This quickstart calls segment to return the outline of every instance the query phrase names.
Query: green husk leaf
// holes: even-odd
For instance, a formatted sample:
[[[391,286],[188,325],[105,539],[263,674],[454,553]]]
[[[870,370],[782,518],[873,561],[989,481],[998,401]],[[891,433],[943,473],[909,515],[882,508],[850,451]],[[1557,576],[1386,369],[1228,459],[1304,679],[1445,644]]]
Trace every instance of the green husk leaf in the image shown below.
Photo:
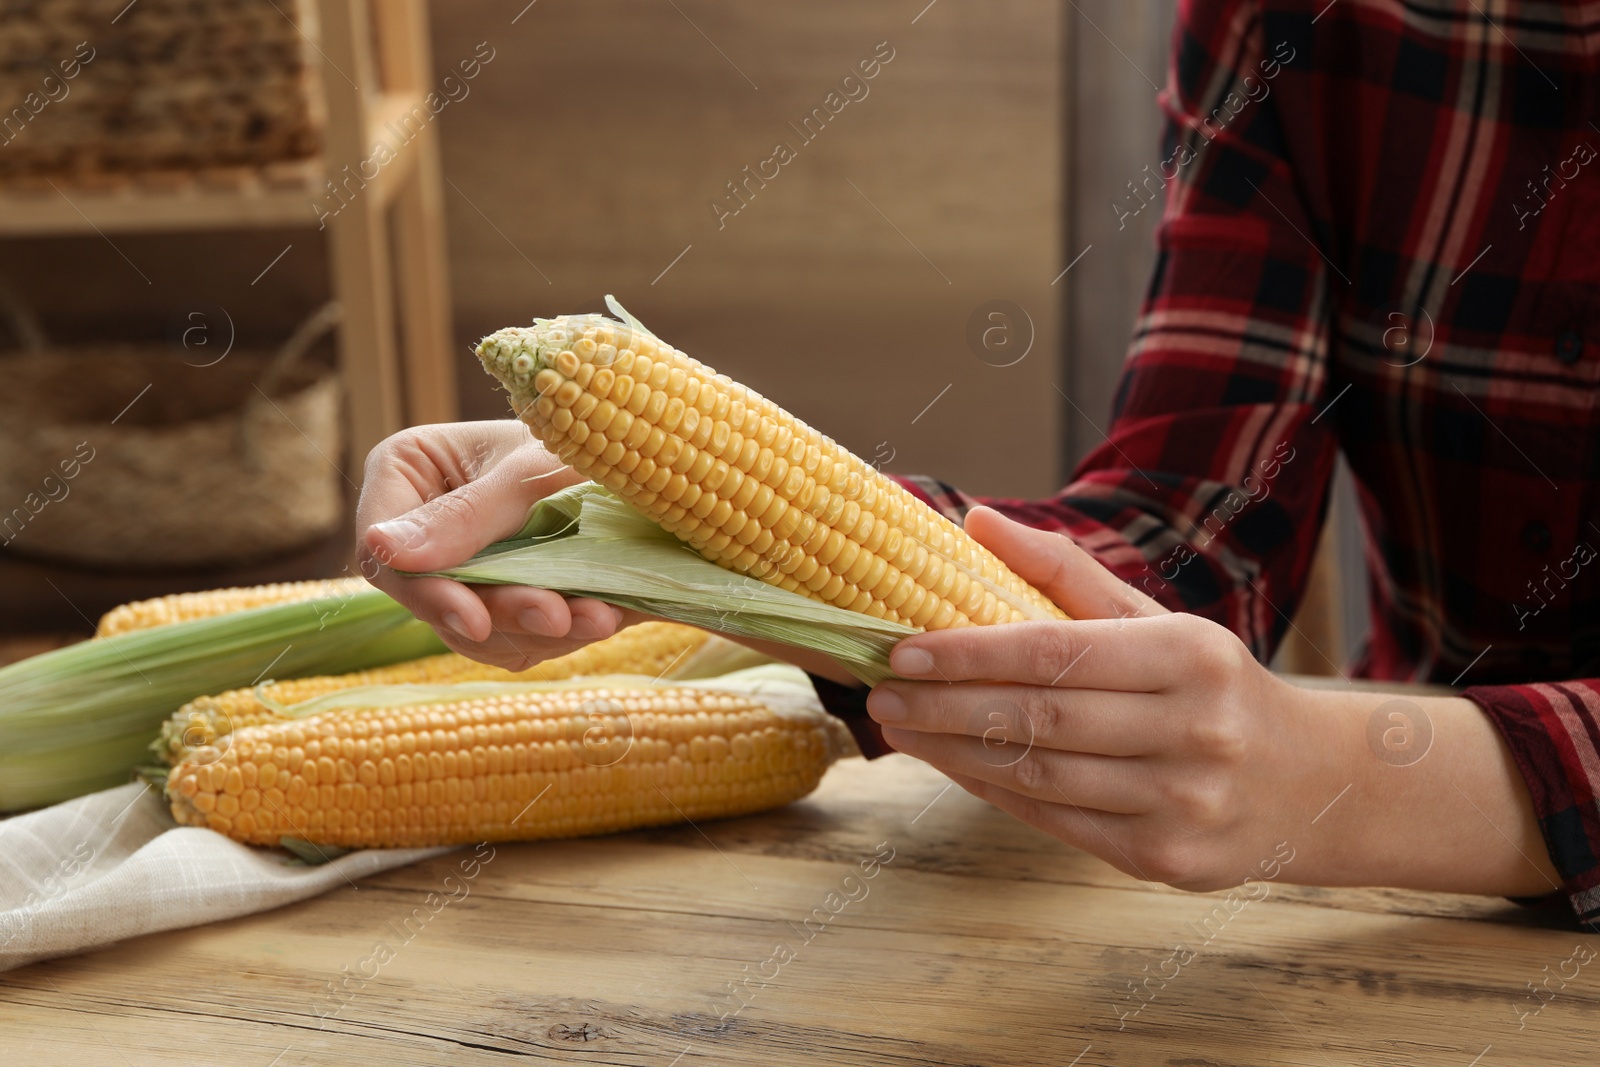
[[[919,631],[912,628],[817,601],[724,568],[709,561],[602,486],[586,483],[558,492],[535,506],[517,538],[493,545],[463,565],[434,573],[469,583],[528,585],[552,589],[567,595],[586,596],[721,633],[776,642],[827,654],[869,685],[891,677],[886,657],[896,642]]]
[[[172,768],[162,765],[150,764],[137,766],[132,769],[132,775],[135,780],[143,782],[160,791],[165,789]]]
[[[613,295],[606,293],[605,302],[607,307],[616,317],[635,331],[660,342],[660,338],[655,335],[639,320],[625,309]]]
[[[366,589],[355,594],[268,606],[218,617],[180,622],[68,646],[0,668],[0,812],[46,805],[127,781],[134,768],[148,760],[147,746],[165,718],[189,699],[254,684],[267,675],[279,679],[362,670],[447,651],[431,629],[382,592]]]
[[[294,857],[291,863],[307,866],[320,866],[350,853],[352,849],[331,845],[319,845],[293,836],[281,836],[278,845]]]

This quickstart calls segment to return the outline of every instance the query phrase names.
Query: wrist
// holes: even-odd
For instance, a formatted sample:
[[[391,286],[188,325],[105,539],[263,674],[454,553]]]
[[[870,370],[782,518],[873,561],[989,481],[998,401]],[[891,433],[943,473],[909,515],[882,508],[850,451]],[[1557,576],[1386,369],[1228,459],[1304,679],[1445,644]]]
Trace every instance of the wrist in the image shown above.
[[[1540,895],[1558,887],[1560,880],[1549,861],[1525,785],[1496,729],[1473,703],[1463,698],[1347,690],[1306,690],[1300,700],[1316,721],[1314,765],[1307,777],[1323,799],[1310,803],[1303,832],[1306,844],[1289,876],[1309,884],[1382,886],[1497,895]]]

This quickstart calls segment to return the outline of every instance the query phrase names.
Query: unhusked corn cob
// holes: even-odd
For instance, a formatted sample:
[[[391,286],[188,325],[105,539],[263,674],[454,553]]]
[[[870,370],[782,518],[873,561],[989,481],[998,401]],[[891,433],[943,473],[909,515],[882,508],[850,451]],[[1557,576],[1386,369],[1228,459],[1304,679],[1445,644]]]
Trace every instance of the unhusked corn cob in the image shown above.
[[[812,791],[833,759],[853,749],[843,724],[822,712],[773,711],[754,696],[678,684],[631,687],[570,688],[508,694],[433,705],[360,711],[335,711],[240,730],[227,750],[206,749],[172,770],[165,789],[175,817],[182,824],[212,828],[244,843],[274,845],[285,836],[340,847],[404,847],[577,836],[754,812],[788,803]]]
[[[349,593],[305,601],[267,604],[245,611],[196,618],[74,644],[0,668],[0,813],[39,807],[128,781],[129,772],[149,762],[149,744],[174,709],[197,696],[253,683],[268,666],[282,678],[342,673],[410,660],[446,650],[433,630],[380,590],[356,586]]]
[[[170,623],[217,616],[275,604],[329,597],[345,597],[369,587],[361,577],[352,578],[317,580],[231,588],[176,594],[120,605],[104,615],[97,625],[96,636],[102,638]]]
[[[577,471],[603,484],[715,563],[819,600],[925,629],[1066,616],[950,520],[931,509],[897,483],[758,394],[703,365],[642,330],[595,314],[534,320],[533,327],[503,329],[482,340],[476,351],[487,369],[508,388],[515,412],[551,450]]]
[[[696,628],[667,622],[646,622],[624,629],[613,636],[515,673],[450,653],[338,676],[312,676],[200,697],[185,704],[166,721],[151,748],[161,763],[175,764],[199,747],[215,744],[219,738],[246,727],[285,720],[273,705],[292,705],[339,690],[363,686],[406,684],[443,684],[468,681],[551,681],[597,674],[639,674],[657,678],[704,646],[712,635]]]

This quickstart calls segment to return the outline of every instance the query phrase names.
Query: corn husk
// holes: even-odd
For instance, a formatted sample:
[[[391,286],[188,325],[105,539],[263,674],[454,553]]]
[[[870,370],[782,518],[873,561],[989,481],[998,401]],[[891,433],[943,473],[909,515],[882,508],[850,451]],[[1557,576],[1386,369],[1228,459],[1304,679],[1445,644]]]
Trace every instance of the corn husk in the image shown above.
[[[271,606],[221,616],[174,623],[68,646],[0,668],[0,812],[46,805],[127,781],[132,770],[147,758],[149,741],[173,710],[194,697],[275,679],[350,672],[447,651],[434,633],[395,601],[375,589],[352,594]]]
[[[581,595],[732,636],[766,640],[827,654],[869,685],[891,677],[886,657],[896,642],[919,631],[912,628],[824,603],[717,566],[600,485],[585,483],[562,491],[537,504],[517,538],[491,546],[463,565],[434,573],[466,582],[538,586],[574,596]]]

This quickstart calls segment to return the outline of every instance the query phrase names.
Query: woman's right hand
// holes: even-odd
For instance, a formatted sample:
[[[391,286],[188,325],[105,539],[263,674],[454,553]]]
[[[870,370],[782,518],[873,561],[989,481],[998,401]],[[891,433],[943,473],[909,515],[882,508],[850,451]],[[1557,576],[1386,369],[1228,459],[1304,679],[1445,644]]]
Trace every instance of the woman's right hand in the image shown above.
[[[583,479],[544,448],[520,421],[499,420],[413,427],[389,437],[369,453],[357,514],[357,555],[363,576],[433,627],[451,649],[479,661],[517,671],[613,634],[625,622],[622,610],[590,598],[565,598],[553,591],[517,586],[468,585],[438,577],[405,577],[396,571],[434,571],[460,564],[485,547],[518,532],[535,502]]]

